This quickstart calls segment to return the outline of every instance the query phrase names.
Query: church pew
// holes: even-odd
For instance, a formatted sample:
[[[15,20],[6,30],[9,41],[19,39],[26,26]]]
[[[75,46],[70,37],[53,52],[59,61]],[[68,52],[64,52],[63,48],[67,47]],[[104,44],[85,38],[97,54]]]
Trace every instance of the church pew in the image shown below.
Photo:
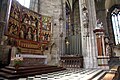
[[[120,66],[113,66],[105,75],[102,79],[105,80],[116,80],[120,79]]]
[[[113,80],[115,75],[114,73],[108,73],[101,79],[104,80]]]

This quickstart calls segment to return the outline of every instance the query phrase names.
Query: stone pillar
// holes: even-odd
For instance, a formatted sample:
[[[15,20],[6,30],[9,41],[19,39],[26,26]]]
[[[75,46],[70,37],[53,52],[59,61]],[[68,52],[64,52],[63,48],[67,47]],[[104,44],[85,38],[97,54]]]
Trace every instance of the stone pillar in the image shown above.
[[[87,48],[86,45],[83,45],[86,44],[86,38],[84,36],[85,36],[85,30],[84,31],[83,18],[82,18],[83,14],[82,13],[84,12],[82,11],[83,5],[84,3],[83,0],[79,0],[80,22],[81,24],[80,25],[81,25],[81,37],[82,39],[81,40],[82,40],[82,54],[85,59],[87,53]],[[84,62],[84,68],[86,64],[86,62]],[[85,60],[84,61],[85,61]]]
[[[87,68],[96,68],[97,66],[97,49],[95,35],[93,32],[94,29],[96,25],[96,18],[95,5],[94,0],[79,0],[80,12],[81,29],[82,43],[82,52],[84,59],[84,67]],[[84,16],[83,11],[85,9],[84,6],[85,4],[87,11],[88,9],[88,14],[87,19],[88,17],[88,22],[87,26],[83,24],[86,24],[83,22],[85,18],[81,18]]]
[[[87,62],[91,63],[89,65],[90,68],[96,68],[97,66],[97,48],[95,34],[94,35],[93,31],[96,26],[96,15],[95,8],[95,4],[94,0],[88,0],[87,5],[88,3],[87,7],[88,5],[88,12],[89,16],[88,14],[89,18],[89,27],[88,25],[89,29],[89,40],[88,38],[89,42],[88,46],[89,44],[88,49],[89,47],[88,51],[89,49],[88,54],[90,54],[88,58],[89,58],[89,61]]]
[[[4,45],[3,44],[3,38],[5,30],[6,29],[9,17],[10,11],[12,0],[2,0],[0,3],[0,44]],[[1,42],[2,42],[2,43],[1,44]]]
[[[89,15],[88,14],[89,18],[89,22],[88,26],[89,30],[88,29],[89,34],[88,41],[88,45],[89,45],[87,50],[90,50],[88,52],[89,56],[87,57],[85,58],[89,60],[89,62],[88,60],[89,64],[88,67],[91,68],[96,68],[97,66],[97,48],[95,34],[94,35],[93,31],[96,26],[96,15],[95,8],[95,4],[94,0],[87,0],[88,13]]]
[[[65,0],[61,0],[62,10],[62,20],[63,18],[62,22],[63,20],[62,24],[63,22],[62,27],[63,36],[62,39],[62,55],[66,54],[65,53],[65,43],[66,31],[66,9]]]

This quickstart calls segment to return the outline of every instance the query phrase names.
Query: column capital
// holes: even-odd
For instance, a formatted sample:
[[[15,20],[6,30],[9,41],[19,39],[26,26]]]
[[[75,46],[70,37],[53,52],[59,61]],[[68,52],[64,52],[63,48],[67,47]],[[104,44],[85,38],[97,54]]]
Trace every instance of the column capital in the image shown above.
[[[106,30],[102,29],[94,29],[93,32],[95,33],[100,32],[104,32]]]

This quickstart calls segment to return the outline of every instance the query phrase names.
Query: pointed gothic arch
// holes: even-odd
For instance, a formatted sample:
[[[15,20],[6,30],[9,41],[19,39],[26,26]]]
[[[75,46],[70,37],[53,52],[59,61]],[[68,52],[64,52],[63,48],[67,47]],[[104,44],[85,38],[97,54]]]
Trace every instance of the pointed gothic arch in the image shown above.
[[[81,55],[82,57],[81,46],[81,31],[80,33],[81,29],[80,22],[80,17],[79,4],[79,0],[71,0],[73,1],[69,0],[66,0],[65,4],[66,4],[65,8],[66,6],[66,35],[70,44],[66,44],[66,54],[71,55]]]
[[[65,3],[66,3],[66,32],[68,36],[75,35],[79,33],[78,31],[80,31],[80,28],[79,28],[80,27],[80,24],[79,24],[80,23],[80,15],[79,15],[79,0],[72,0],[72,1],[68,0]],[[79,29],[78,29],[79,28]]]

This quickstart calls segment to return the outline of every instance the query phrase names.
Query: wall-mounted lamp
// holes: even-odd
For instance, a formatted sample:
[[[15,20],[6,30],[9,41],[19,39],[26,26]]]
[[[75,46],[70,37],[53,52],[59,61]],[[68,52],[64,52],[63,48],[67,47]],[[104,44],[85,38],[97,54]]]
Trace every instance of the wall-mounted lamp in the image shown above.
[[[70,43],[67,36],[66,38],[65,36],[65,44],[68,46]]]
[[[70,44],[69,41],[66,41],[66,45],[69,45]]]

